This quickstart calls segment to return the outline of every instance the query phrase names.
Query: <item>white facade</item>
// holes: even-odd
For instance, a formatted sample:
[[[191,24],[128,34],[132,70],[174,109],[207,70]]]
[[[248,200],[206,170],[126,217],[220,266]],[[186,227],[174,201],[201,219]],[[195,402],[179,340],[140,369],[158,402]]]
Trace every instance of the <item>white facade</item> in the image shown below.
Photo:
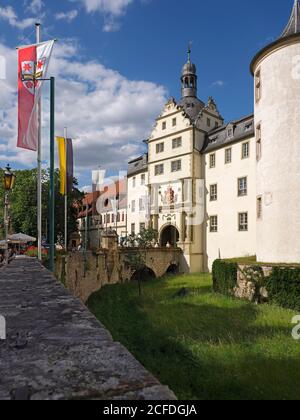
[[[254,114],[225,124],[212,97],[205,103],[197,98],[197,72],[189,57],[183,68],[181,80],[182,99],[177,103],[172,97],[167,103],[158,118],[147,142],[148,149],[146,155],[129,162],[127,186],[127,206],[122,210],[125,214],[118,228],[119,235],[137,234],[145,227],[152,227],[158,231],[161,246],[179,246],[184,252],[184,271],[198,272],[210,269],[215,259],[222,258],[237,258],[257,255],[259,262],[274,263],[300,263],[300,219],[298,207],[300,202],[300,3],[295,0],[293,11],[289,22],[281,38],[259,52],[252,62],[251,67],[254,77],[255,99]],[[105,215],[102,214],[102,224],[114,229],[114,222],[105,223]]]
[[[261,155],[258,160],[256,177],[257,187],[257,197],[262,200],[262,214],[257,226],[257,256],[260,261],[294,263],[300,261],[300,217],[299,213],[300,193],[300,34],[297,38],[284,39],[262,55],[256,61],[253,68],[255,75],[256,83],[260,79],[260,92],[255,103],[255,123],[258,128],[257,132],[261,131]]]
[[[207,262],[210,269],[215,259],[221,258],[227,258],[251,256],[256,255],[256,223],[257,219],[256,204],[256,144],[254,136],[243,139],[243,140],[219,149],[210,153],[205,154],[206,180],[206,203],[207,213],[206,244]],[[241,214],[247,214],[247,219],[248,225],[246,230],[240,230],[239,218]],[[246,158],[242,158],[242,149],[244,144],[249,144],[249,156]],[[210,160],[213,153],[215,156],[215,167],[210,168]],[[246,192],[239,189],[239,183],[245,186],[244,179],[246,180]],[[214,217],[217,217],[217,228],[215,229],[212,225]],[[231,159],[227,158],[231,153]]]
[[[225,125],[212,98],[206,105],[197,98],[197,81],[196,66],[189,59],[183,69],[182,78],[182,99],[177,103],[173,98],[168,102],[158,119],[148,141],[149,192],[151,197],[151,225],[159,232],[161,245],[165,246],[167,241],[172,245],[176,243],[183,249],[187,271],[195,272],[210,269],[214,260],[218,258],[236,258],[256,255],[261,262],[293,263],[300,261],[300,218],[298,210],[300,199],[300,4],[295,0],[291,18],[281,38],[261,51],[252,62],[252,68],[255,78],[255,114]]]
[[[149,215],[148,184],[148,171],[138,172],[128,176],[127,183],[128,196],[127,215],[127,230],[128,234],[137,234],[144,229],[149,227]]]

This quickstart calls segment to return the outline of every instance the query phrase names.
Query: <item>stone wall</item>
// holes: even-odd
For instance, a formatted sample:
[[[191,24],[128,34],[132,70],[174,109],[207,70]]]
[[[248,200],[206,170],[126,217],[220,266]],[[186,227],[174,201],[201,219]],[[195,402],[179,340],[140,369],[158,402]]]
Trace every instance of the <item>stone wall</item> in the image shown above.
[[[260,303],[268,301],[268,292],[264,286],[266,278],[270,276],[272,272],[272,267],[268,266],[239,265],[237,273],[237,286],[235,287],[233,292],[235,297],[248,300],[252,302],[256,302]]]
[[[56,276],[72,293],[76,297],[85,303],[92,294],[100,289],[104,286],[110,284],[124,283],[130,281],[134,273],[127,264],[126,257],[129,253],[138,251],[135,249],[110,248],[112,249],[103,249],[97,253],[88,252],[86,255],[81,252],[73,252],[65,256],[58,256],[56,263]],[[183,255],[180,249],[154,248],[145,250],[145,255],[146,267],[154,273],[155,277],[159,278],[163,276],[171,266],[177,266],[179,272],[182,272],[183,262]]]
[[[8,267],[1,269],[0,282],[0,313],[5,317],[7,326],[7,340],[0,340],[0,400],[153,400],[176,400],[175,396],[166,386],[162,386],[123,346],[113,340],[110,334],[85,307],[57,282],[52,274],[35,259],[13,260]],[[72,257],[69,262],[76,263],[76,258]]]

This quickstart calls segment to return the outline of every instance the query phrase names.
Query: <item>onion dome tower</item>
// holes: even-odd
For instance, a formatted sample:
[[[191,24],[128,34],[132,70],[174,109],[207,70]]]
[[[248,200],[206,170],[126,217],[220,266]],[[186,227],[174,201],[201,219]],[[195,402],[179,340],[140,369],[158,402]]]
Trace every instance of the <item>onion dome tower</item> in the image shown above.
[[[183,66],[181,78],[181,99],[179,104],[184,110],[193,122],[205,106],[203,102],[198,99],[197,94],[197,85],[198,81],[197,70],[196,65],[191,62],[191,46],[189,46],[188,51],[188,60],[184,66]]]

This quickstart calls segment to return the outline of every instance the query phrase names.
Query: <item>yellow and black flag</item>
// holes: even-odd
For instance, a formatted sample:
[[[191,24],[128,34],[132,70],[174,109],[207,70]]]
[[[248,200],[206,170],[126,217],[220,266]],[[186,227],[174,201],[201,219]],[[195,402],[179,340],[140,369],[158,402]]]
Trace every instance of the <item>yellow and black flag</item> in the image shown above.
[[[67,195],[72,191],[73,187],[73,143],[72,139],[66,139],[63,137],[57,137],[58,149],[59,155],[60,177],[60,195]]]

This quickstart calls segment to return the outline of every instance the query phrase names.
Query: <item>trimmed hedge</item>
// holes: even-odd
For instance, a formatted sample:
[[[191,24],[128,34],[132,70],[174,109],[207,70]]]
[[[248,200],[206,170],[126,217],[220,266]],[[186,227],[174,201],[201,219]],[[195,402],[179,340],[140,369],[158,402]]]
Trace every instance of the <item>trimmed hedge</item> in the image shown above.
[[[237,277],[238,265],[237,263],[222,261],[224,260],[216,260],[213,265],[212,276],[213,274],[213,288],[215,292],[230,296],[234,295],[233,294],[233,290],[237,283]]]
[[[271,276],[266,279],[266,286],[268,293],[270,302],[277,304],[285,308],[300,311],[300,268],[286,268],[274,267]]]
[[[259,303],[260,288],[263,287],[268,291],[268,302],[273,303],[285,308],[300,311],[300,267],[273,267],[271,275],[268,277],[264,277],[262,267],[257,264],[253,265],[253,266],[249,264],[248,269],[244,273],[246,276],[250,274],[250,269],[253,270],[251,280],[256,288],[257,300]],[[232,297],[234,288],[237,286],[237,279],[238,265],[239,264],[224,260],[216,260],[213,265],[213,285],[214,291]]]

